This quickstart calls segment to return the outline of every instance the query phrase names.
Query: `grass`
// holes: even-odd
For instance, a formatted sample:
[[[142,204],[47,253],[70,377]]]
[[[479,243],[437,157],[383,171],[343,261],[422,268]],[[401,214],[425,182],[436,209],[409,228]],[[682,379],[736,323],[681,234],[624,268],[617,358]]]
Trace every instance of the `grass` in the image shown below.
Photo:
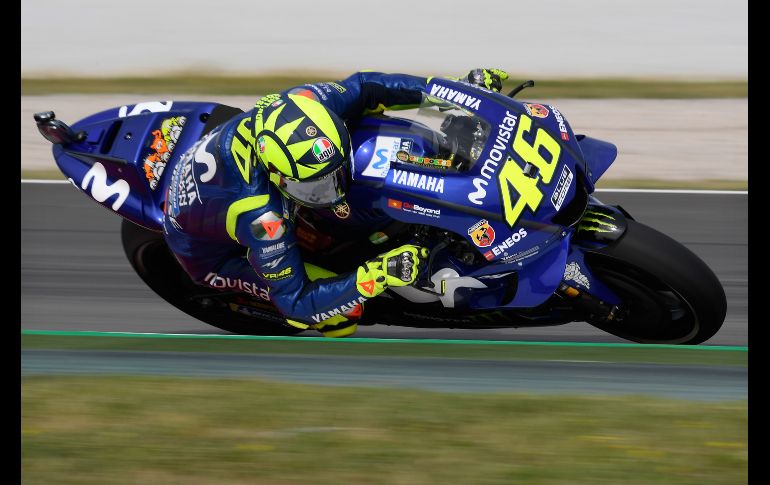
[[[280,339],[247,339],[195,336],[188,336],[177,338],[154,338],[140,335],[121,337],[103,335],[99,336],[31,334],[26,332],[22,334],[22,348],[81,350],[119,350],[197,352],[321,355],[411,356],[499,360],[587,360],[615,362],[729,366],[747,366],[748,352],[744,350],[727,351],[712,349],[707,346],[690,346],[662,347],[622,344],[615,346],[581,344],[573,345],[555,345],[531,343],[512,344],[505,342],[487,344],[469,343],[439,343],[412,341],[370,342],[352,339],[336,340],[296,338]]]
[[[22,381],[22,480],[26,484],[107,484],[168,483],[223,484],[361,483],[372,484],[520,483],[535,484],[731,484],[747,482],[748,455],[747,448],[747,402],[701,403],[642,397],[586,397],[513,394],[466,395],[399,389],[369,389],[282,384],[257,380],[111,376],[107,377],[24,377]]]
[[[21,168],[21,179],[47,180],[66,180],[65,176],[57,169],[27,169]]]
[[[22,78],[21,83],[21,95],[72,94],[102,94],[107,93],[140,94],[173,93],[177,95],[190,94],[233,95],[254,95],[280,91],[287,88],[309,82],[325,81],[343,78],[349,74],[310,74],[304,75],[234,76],[223,77],[180,74],[162,77],[84,78]],[[535,79],[536,86],[525,90],[528,96],[538,99],[555,98],[655,98],[659,99],[722,98],[746,98],[748,94],[748,82],[743,80],[719,81],[715,80],[693,81],[676,81],[672,80],[605,78],[581,79]],[[503,92],[507,93],[515,86],[530,77],[513,74],[514,81],[505,82]]]
[[[748,190],[748,180],[714,179],[681,180],[671,179],[609,179],[600,179],[597,184],[597,188],[625,188],[648,189],[698,189],[721,190]]]

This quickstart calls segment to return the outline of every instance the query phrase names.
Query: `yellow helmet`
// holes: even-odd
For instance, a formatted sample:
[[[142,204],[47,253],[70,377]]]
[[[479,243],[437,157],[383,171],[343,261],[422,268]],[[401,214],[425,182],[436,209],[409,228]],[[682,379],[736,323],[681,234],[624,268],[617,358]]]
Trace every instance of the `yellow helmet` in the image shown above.
[[[313,207],[328,207],[338,204],[344,199],[347,177],[347,169],[351,146],[350,136],[343,122],[337,115],[315,100],[299,94],[287,94],[280,97],[257,112],[254,129],[257,142],[257,158],[268,173],[271,181],[287,196],[301,204]]]

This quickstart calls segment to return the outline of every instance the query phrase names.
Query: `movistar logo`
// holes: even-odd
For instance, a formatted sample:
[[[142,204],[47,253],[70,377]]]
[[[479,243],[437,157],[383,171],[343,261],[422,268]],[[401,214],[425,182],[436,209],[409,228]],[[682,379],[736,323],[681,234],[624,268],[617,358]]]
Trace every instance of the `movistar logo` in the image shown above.
[[[436,84],[431,87],[430,95],[438,97],[472,109],[477,110],[480,108],[480,99],[471,96],[465,93]]]
[[[91,184],[90,192],[91,196],[100,203],[104,203],[109,198],[113,196],[117,196],[111,207],[113,211],[118,211],[128,197],[130,192],[130,186],[125,180],[119,179],[110,185],[104,165],[96,161],[83,178],[81,184],[81,188],[86,191]]]

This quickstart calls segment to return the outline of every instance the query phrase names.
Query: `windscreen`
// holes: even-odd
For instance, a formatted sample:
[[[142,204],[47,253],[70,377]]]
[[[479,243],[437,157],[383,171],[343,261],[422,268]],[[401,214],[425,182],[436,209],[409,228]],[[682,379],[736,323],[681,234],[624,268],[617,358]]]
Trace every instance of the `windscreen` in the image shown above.
[[[452,170],[467,171],[477,162],[483,150],[491,131],[489,123],[465,109],[451,102],[434,97],[424,93],[421,104],[417,109],[398,112],[399,117],[408,118],[430,129],[434,132],[431,155],[438,159],[451,161]]]

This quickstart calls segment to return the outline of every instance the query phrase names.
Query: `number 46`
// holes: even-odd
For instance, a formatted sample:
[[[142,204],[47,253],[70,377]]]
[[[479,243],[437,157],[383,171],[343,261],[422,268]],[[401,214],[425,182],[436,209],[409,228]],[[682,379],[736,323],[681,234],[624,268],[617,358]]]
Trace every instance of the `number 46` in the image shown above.
[[[541,180],[544,186],[550,183],[558,163],[561,151],[561,145],[545,130],[538,127],[532,145],[524,139],[524,134],[532,131],[532,118],[522,114],[519,121],[519,126],[512,146],[515,153],[519,155],[524,162],[537,168],[538,172],[534,177],[526,175],[514,160],[509,157],[498,175],[500,194],[503,206],[503,215],[506,223],[511,229],[516,224],[526,206],[534,213],[542,201],[543,193],[538,186]],[[542,147],[550,156],[550,161],[546,160],[540,153]],[[515,193],[519,194],[517,199]]]

